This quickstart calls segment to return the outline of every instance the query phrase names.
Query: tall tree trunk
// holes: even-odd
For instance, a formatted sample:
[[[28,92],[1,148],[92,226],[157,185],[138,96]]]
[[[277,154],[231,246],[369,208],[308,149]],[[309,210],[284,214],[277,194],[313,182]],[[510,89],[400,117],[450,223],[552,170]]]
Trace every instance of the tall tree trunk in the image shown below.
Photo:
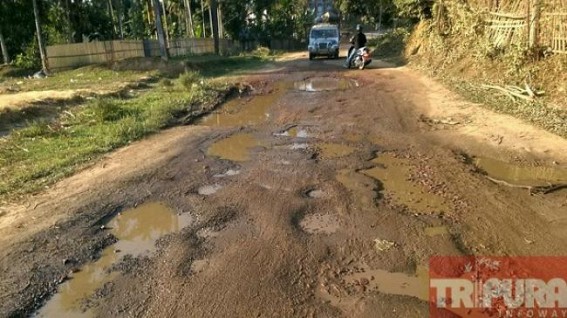
[[[124,40],[124,36],[123,19],[123,9],[121,6],[120,11],[118,16],[119,24],[119,29],[120,39]]]
[[[71,0],[65,0],[65,6],[67,25],[67,31],[68,43],[74,43],[74,37],[72,24],[70,12],[71,12],[70,1]]]
[[[3,58],[4,64],[8,64],[10,63],[10,59],[6,43],[1,28],[0,31],[0,47]]]
[[[148,24],[146,25],[151,28],[152,23],[153,25],[152,18],[152,11],[153,5],[152,1],[154,0],[146,0],[147,10],[147,20]],[[156,31],[156,38],[157,36],[157,29]]]
[[[217,14],[219,34],[219,38],[224,38],[224,27],[223,22],[222,7],[222,3],[219,3],[218,5]]]
[[[33,7],[35,20],[38,44],[39,48],[41,61],[42,65],[42,69],[46,74],[48,71],[47,58],[45,53],[45,49],[43,45],[43,41],[42,37],[40,19],[39,15],[39,11],[37,3],[37,0],[32,0]]]
[[[110,16],[112,23],[112,27],[114,35],[116,35],[117,34],[116,21],[112,0],[108,0],[108,7]],[[114,39],[114,36],[113,37]]]
[[[184,0],[186,19],[186,23],[187,35],[191,37],[195,37],[193,22],[191,4],[191,0]]]
[[[164,30],[165,34],[166,44],[167,46],[170,42],[168,26],[168,21],[166,4],[166,0],[163,0],[163,8],[164,26]]]
[[[166,45],[164,32],[162,22],[161,20],[160,5],[158,0],[152,0],[153,5],[154,9],[154,14],[157,32],[159,44],[160,46],[160,52],[161,58],[166,62],[169,58]]]
[[[201,0],[201,6],[202,24],[203,30],[202,34],[203,38],[206,38],[206,24],[205,20],[204,5],[203,0]]]
[[[211,14],[211,26],[214,42],[214,50],[216,55],[219,55],[220,51],[219,44],[219,36],[218,19],[217,12],[218,14],[217,1],[218,0],[210,0],[210,5],[209,9]]]
[[[209,6],[208,10],[209,16],[209,25],[211,33],[211,35],[214,39],[214,29],[213,24],[214,24],[213,20],[212,7],[212,0],[209,0]]]

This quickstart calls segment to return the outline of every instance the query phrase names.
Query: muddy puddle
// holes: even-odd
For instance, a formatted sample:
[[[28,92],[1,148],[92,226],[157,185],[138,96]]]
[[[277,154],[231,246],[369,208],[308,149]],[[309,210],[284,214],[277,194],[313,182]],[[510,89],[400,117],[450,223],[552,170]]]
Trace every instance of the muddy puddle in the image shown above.
[[[536,186],[541,185],[547,185],[550,183],[567,183],[567,168],[544,166],[520,166],[489,158],[475,158],[474,163],[479,169],[486,172],[489,176],[499,180],[505,181],[512,184]]]
[[[251,134],[247,133],[238,133],[224,139],[222,139],[214,143],[208,148],[207,153],[208,156],[214,156],[222,159],[240,162],[246,161],[250,159],[250,150],[260,145],[259,141]]]
[[[365,176],[350,170],[346,169],[338,172],[335,178],[339,182],[347,189],[353,193],[354,197],[354,201],[358,204],[363,207],[370,207],[374,206],[374,201],[377,195],[377,194],[374,190],[375,185],[373,182],[373,180]]]
[[[345,283],[353,285],[363,285],[366,290],[374,290],[386,294],[408,296],[417,298],[423,300],[428,301],[428,290],[429,286],[428,275],[428,271],[427,267],[419,266],[415,275],[411,275],[403,273],[389,272],[385,270],[377,269],[366,269],[362,272],[352,274],[345,277]]]
[[[351,79],[343,78],[321,77],[314,77],[302,81],[298,81],[294,83],[294,88],[297,90],[309,92],[317,92],[339,90],[345,90],[358,87],[359,85],[357,81]]]
[[[441,236],[445,236],[449,235],[449,231],[447,227],[443,226],[439,226],[437,227],[431,227],[425,228],[425,234],[430,237]]]
[[[434,194],[427,192],[421,185],[411,182],[409,179],[411,173],[409,160],[405,159],[396,158],[390,154],[384,154],[371,161],[378,166],[368,170],[362,171],[362,173],[379,181],[383,184],[384,191],[392,196],[396,203],[405,205],[414,211],[429,212],[450,211],[442,198]]]
[[[271,93],[263,95],[255,95],[247,97],[237,98],[230,100],[220,107],[220,109],[205,117],[200,121],[199,125],[207,126],[224,127],[255,125],[264,122],[269,116],[269,109],[288,89],[289,84],[285,82],[281,82]]]
[[[312,234],[332,234],[336,232],[340,228],[339,224],[339,220],[336,216],[329,214],[309,214],[302,219],[299,224],[302,229],[306,232]]]
[[[156,250],[155,241],[166,234],[173,233],[190,224],[192,220],[189,214],[178,215],[161,203],[148,203],[119,214],[104,226],[119,240],[115,244],[108,247],[103,250],[99,259],[93,263],[86,264],[75,272],[69,275],[69,280],[60,285],[56,294],[52,296],[44,306],[35,313],[32,317],[92,317],[93,313],[89,311],[83,312],[81,308],[82,302],[117,276],[118,272],[110,272],[110,267],[118,262],[123,255],[141,256]]]
[[[277,133],[274,135],[279,136],[281,136],[297,138],[308,138],[309,136],[307,130],[298,128],[299,127],[293,127],[281,133]]]
[[[355,148],[345,145],[341,144],[329,143],[324,143],[317,146],[320,152],[320,155],[322,159],[329,158],[337,158],[347,156],[351,154],[355,151]]]

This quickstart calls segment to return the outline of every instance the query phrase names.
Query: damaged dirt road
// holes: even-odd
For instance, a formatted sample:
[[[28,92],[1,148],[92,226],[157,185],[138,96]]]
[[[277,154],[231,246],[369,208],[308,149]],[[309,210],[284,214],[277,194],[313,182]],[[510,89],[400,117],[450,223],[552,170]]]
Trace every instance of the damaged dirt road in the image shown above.
[[[61,182],[20,206],[3,207],[0,211],[1,243],[0,316],[79,317],[427,317],[427,259],[435,255],[566,255],[567,191],[560,189],[547,194],[528,192],[527,187],[567,182],[567,141],[506,116],[495,114],[461,100],[440,85],[409,70],[379,63],[366,71],[342,70],[339,61],[322,60],[308,61],[303,55],[288,55],[274,66],[241,78],[255,89],[231,100],[197,124],[171,129],[111,154],[95,166]]]

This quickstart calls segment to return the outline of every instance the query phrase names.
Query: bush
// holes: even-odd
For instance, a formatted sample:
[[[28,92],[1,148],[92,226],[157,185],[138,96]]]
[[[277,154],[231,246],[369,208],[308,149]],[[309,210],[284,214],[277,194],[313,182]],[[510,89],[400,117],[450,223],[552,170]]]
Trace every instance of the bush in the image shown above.
[[[192,88],[194,84],[196,84],[200,83],[201,79],[202,79],[200,73],[195,71],[187,71],[179,76],[179,83],[184,87],[187,89],[191,89]]]
[[[100,123],[107,121],[115,121],[124,117],[124,111],[122,107],[115,102],[111,100],[104,98],[99,98],[101,99],[96,99],[92,106],[92,107],[96,121]]]

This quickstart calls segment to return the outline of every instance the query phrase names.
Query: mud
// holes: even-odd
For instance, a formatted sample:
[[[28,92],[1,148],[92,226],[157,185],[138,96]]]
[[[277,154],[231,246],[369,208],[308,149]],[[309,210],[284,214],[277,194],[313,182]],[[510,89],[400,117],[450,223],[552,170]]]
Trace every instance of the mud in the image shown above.
[[[347,156],[353,153],[355,150],[354,148],[343,144],[327,143],[317,145],[318,149],[319,147],[321,158],[325,159],[336,158]]]
[[[147,203],[136,208],[120,213],[104,226],[118,239],[116,243],[107,247],[102,251],[98,260],[93,263],[87,264],[82,267],[71,270],[68,281],[60,285],[56,294],[52,296],[46,304],[34,314],[34,317],[93,317],[93,311],[83,311],[81,307],[83,301],[90,297],[105,284],[116,278],[119,273],[111,270],[112,265],[116,264],[124,254],[134,256],[147,255],[156,249],[155,242],[164,235],[176,232],[182,228],[191,224],[192,220],[189,214],[177,215],[167,207],[159,203]]]
[[[352,79],[343,78],[321,77],[314,77],[301,81],[295,82],[293,87],[297,90],[309,92],[320,92],[324,91],[345,90],[354,88],[359,86],[358,82]]]
[[[513,184],[534,186],[539,185],[547,185],[550,183],[567,183],[567,169],[565,168],[553,166],[524,166],[488,158],[479,157],[474,159],[474,164],[481,170],[485,172],[492,177]]]
[[[315,234],[332,234],[336,232],[340,227],[339,223],[340,221],[336,216],[329,214],[311,214],[313,215],[308,215],[303,218],[300,223],[301,228],[308,233]]]
[[[259,146],[260,144],[259,140],[255,138],[253,134],[247,133],[239,133],[218,141],[211,145],[207,151],[207,155],[218,157],[218,158],[232,161],[241,162],[250,160],[250,151],[255,147]]]
[[[388,194],[393,196],[396,202],[407,206],[411,209],[417,212],[429,212],[444,211],[446,212],[450,210],[449,206],[444,202],[443,198],[428,192],[427,189],[418,184],[410,181],[411,169],[411,163],[406,159],[397,158],[389,154],[383,154],[371,161],[377,165],[375,168],[363,171],[364,174],[374,178],[383,184],[384,190]]]
[[[372,269],[361,267],[361,271],[344,277],[347,285],[356,286],[363,286],[364,290],[375,291],[385,294],[408,296],[417,298],[425,301],[429,301],[429,278],[427,266],[418,266],[416,273],[414,275],[410,275],[403,273],[397,273],[379,269]]]
[[[233,116],[250,111],[248,119],[210,119],[212,124],[173,128],[112,153],[91,167],[45,191],[27,199],[25,204],[3,208],[0,259],[0,317],[28,316],[51,295],[73,281],[74,271],[113,257],[120,258],[103,277],[115,275],[89,298],[93,316],[100,317],[364,317],[420,318],[428,316],[428,305],[422,292],[422,266],[434,255],[567,255],[566,202],[562,192],[536,197],[493,184],[457,155],[463,146],[482,150],[483,156],[512,161],[515,156],[527,158],[546,150],[518,137],[512,148],[507,143],[509,134],[499,146],[488,144],[485,135],[502,130],[520,135],[526,126],[510,127],[508,118],[484,112],[481,120],[496,124],[486,127],[465,122],[439,134],[420,124],[419,114],[451,112],[479,112],[477,105],[463,105],[439,85],[404,68],[396,69],[386,65],[361,72],[344,70],[338,61],[310,61],[301,53],[268,72],[244,75],[238,81],[264,83],[263,90],[218,113]],[[161,202],[198,219],[193,225],[159,239],[154,248],[139,248],[140,256],[123,258],[127,249],[114,244],[110,222],[118,212],[143,202]],[[286,84],[317,78],[353,78],[363,86],[307,93]],[[247,104],[271,94],[277,95],[267,106]],[[534,150],[529,157],[517,149],[530,145]],[[550,152],[558,162],[567,162],[558,150]],[[556,149],[567,149],[567,142],[553,141]],[[223,188],[210,195],[198,194],[208,192],[217,184]],[[300,137],[300,130],[307,130],[308,139]],[[539,143],[550,138],[541,133]],[[481,136],[472,140],[471,130]],[[442,213],[444,205],[451,213]]]

